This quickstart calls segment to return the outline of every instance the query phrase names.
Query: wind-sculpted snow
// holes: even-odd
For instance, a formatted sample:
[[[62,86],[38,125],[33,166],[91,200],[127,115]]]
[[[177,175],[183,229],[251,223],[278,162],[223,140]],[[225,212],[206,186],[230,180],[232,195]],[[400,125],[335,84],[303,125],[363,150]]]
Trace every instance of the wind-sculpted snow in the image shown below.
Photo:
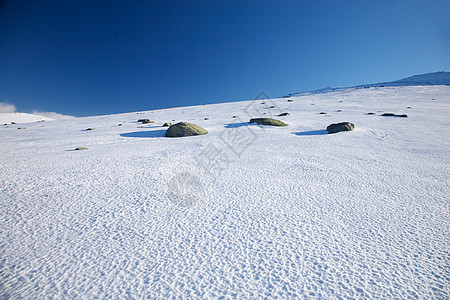
[[[354,89],[290,98],[229,103],[27,124],[26,130],[16,130],[17,124],[0,127],[0,298],[20,299],[53,298],[93,299],[232,298],[382,299],[396,298],[449,299],[450,262],[449,243],[450,87],[445,86]],[[164,138],[163,122],[192,122],[208,130],[208,134],[176,139]],[[289,116],[279,118],[290,126],[273,127],[248,124],[250,117],[271,117],[287,111]],[[338,122],[351,122],[356,126],[354,131],[327,134],[325,127]],[[380,116],[384,112],[407,114],[409,118],[388,118]],[[144,127],[136,121],[143,118],[156,121]],[[84,151],[73,151],[78,147],[89,148]]]

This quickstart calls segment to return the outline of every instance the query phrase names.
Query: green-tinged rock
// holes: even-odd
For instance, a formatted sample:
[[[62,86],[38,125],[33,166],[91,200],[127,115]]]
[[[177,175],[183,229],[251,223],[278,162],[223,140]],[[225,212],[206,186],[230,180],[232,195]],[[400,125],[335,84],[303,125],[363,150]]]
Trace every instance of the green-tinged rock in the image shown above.
[[[166,137],[182,137],[191,136],[202,135],[207,133],[207,130],[197,125],[190,123],[184,122],[180,122],[178,123],[170,126],[167,130],[165,134]]]
[[[256,123],[261,125],[278,126],[287,126],[289,125],[279,120],[274,119],[270,118],[253,118],[255,119],[251,119],[249,123]]]
[[[354,129],[354,124],[353,124],[349,122],[343,122],[341,123],[337,123],[329,125],[326,129],[327,130],[329,134],[337,133],[343,131],[353,131]]]

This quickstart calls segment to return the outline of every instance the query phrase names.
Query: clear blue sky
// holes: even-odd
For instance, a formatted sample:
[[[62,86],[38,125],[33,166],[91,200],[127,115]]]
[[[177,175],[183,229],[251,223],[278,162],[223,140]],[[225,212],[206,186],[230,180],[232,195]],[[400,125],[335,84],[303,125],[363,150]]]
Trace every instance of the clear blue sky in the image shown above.
[[[24,112],[35,110],[56,112],[80,116],[126,112],[188,105],[252,99],[262,90],[274,97],[331,86],[345,86],[395,80],[421,73],[450,70],[450,0],[399,1],[395,0],[317,1],[176,1],[128,0],[124,1],[66,0],[0,0],[0,102],[8,101]]]

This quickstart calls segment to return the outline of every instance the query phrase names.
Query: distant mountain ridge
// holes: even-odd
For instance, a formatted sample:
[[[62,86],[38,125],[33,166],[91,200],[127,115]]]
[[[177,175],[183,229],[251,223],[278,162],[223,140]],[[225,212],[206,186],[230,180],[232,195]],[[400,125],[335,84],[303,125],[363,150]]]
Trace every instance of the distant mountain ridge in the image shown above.
[[[289,96],[302,95],[307,95],[311,94],[324,93],[352,88],[375,87],[383,87],[406,86],[410,86],[433,85],[450,85],[450,72],[442,71],[437,72],[415,75],[402,79],[396,81],[375,83],[373,84],[365,84],[349,87],[328,87],[312,91],[306,92],[300,92],[292,94],[289,94]]]
[[[371,86],[369,87],[384,86],[406,86],[429,85],[446,85],[450,84],[450,72],[440,71],[441,72],[428,73],[424,74],[416,75],[395,81],[389,82],[376,83],[376,84],[362,85],[356,86],[358,87]]]

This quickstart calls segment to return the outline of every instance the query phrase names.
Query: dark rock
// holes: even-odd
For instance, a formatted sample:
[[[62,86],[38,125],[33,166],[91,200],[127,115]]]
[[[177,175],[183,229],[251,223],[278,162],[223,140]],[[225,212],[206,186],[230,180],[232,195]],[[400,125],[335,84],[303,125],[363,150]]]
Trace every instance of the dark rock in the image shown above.
[[[86,131],[90,131],[95,130],[95,128],[87,128]]]
[[[270,108],[275,108],[275,106],[270,106]]]
[[[167,130],[165,134],[166,137],[182,137],[191,136],[202,135],[207,133],[207,130],[197,125],[190,123],[184,122],[180,122],[178,123],[170,126]]]
[[[328,114],[325,112],[321,112],[318,114]]]
[[[79,150],[88,150],[88,148],[84,147],[78,147],[74,149],[78,151]]]
[[[370,112],[365,115],[376,115],[376,113],[372,112]]]
[[[342,112],[342,110],[338,109],[337,112]]]
[[[27,129],[25,127],[18,127],[19,130]]]
[[[14,124],[18,124],[15,122],[11,122],[11,124],[16,125]]]
[[[118,126],[124,126],[122,124],[118,124]]]
[[[290,114],[288,113],[282,113],[277,116],[290,116]]]
[[[329,134],[337,133],[343,131],[350,131],[354,130],[354,124],[353,124],[349,122],[343,122],[341,123],[337,123],[329,125],[326,129],[327,130]]]
[[[143,124],[152,123],[153,123],[155,122],[148,119],[140,119],[137,121]]]
[[[235,115],[233,116],[231,117],[233,118],[237,118],[237,116]]]
[[[253,118],[255,119],[251,119],[249,123],[256,123],[261,125],[278,126],[287,126],[289,125],[279,120],[274,119],[270,118]]]
[[[293,102],[295,100],[290,99],[286,100],[289,102]]]
[[[382,116],[395,117],[399,117],[405,118],[409,117],[405,114],[398,115],[393,113],[386,113],[382,114]]]
[[[204,120],[209,120],[209,118],[204,118]]]
[[[167,122],[163,124],[162,127],[168,127],[172,126],[172,123]]]

